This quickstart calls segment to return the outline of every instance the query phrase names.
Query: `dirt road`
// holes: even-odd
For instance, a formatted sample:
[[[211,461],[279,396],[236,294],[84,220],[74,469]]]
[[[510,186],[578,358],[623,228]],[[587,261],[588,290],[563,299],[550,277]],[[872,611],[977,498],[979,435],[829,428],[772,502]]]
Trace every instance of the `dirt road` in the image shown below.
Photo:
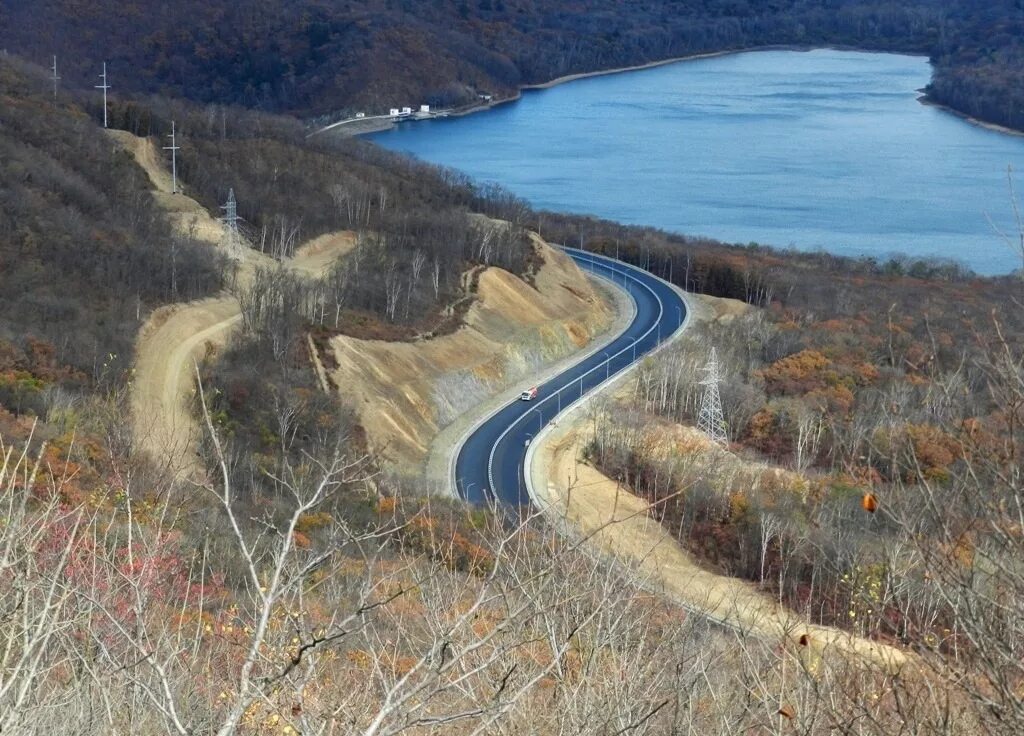
[[[137,137],[126,131],[108,130],[108,135],[119,145],[133,156],[136,162],[147,174],[154,189],[150,192],[157,203],[167,214],[171,221],[179,231],[192,237],[218,246],[223,238],[223,225],[213,217],[195,200],[181,194],[172,193],[172,179],[165,162],[165,158],[151,139]]]
[[[193,418],[192,403],[194,391],[194,365],[202,359],[207,351],[222,347],[226,342],[231,330],[242,318],[235,297],[223,297],[163,308],[154,313],[139,335],[134,379],[131,386],[134,436],[137,450],[145,452],[174,478],[188,477],[200,468],[195,450],[200,431]]]
[[[200,469],[196,445],[201,430],[194,419],[195,366],[209,353],[223,347],[241,318],[238,300],[232,294],[221,297],[166,307],[154,313],[140,331],[136,349],[136,364],[132,390],[133,432],[137,447],[159,462],[175,478],[190,477]],[[311,252],[304,258],[301,252],[284,264],[309,277],[319,276],[349,247],[354,238],[349,232],[333,235],[328,244]]]
[[[586,431],[569,425],[555,432],[541,450],[540,462],[548,467],[548,480],[542,493],[546,492],[547,512],[563,519],[571,529],[584,536],[604,554],[616,559],[632,569],[649,587],[653,587],[692,610],[739,631],[772,641],[790,640],[797,642],[803,634],[809,635],[812,648],[819,653],[835,650],[860,657],[895,670],[907,660],[907,655],[899,649],[861,638],[833,628],[807,624],[801,618],[746,582],[703,569],[661,525],[649,516],[646,503],[589,465],[578,461],[581,449],[586,443]]]
[[[131,387],[131,411],[136,450],[146,453],[174,479],[194,477],[201,469],[196,449],[201,430],[194,419],[195,366],[209,352],[223,347],[241,318],[238,299],[229,293],[219,297],[165,307],[155,311],[141,328],[137,341],[135,370]],[[180,193],[172,193],[172,181],[162,157],[151,140],[137,137],[123,131],[107,131],[112,139],[130,153],[147,173],[154,188],[151,193],[179,231],[219,248],[224,247],[223,226],[196,201]],[[352,249],[356,241],[354,233],[344,231],[321,236],[298,248],[295,257],[281,264],[313,279],[327,271],[338,257]],[[263,254],[244,247],[227,254],[240,262],[240,280],[242,284],[256,266],[275,266],[277,262]]]

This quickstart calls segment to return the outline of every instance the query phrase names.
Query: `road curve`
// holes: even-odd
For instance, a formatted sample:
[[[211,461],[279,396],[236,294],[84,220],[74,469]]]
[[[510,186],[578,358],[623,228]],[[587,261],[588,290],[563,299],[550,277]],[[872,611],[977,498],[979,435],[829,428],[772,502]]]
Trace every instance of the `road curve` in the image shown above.
[[[456,491],[463,499],[478,504],[495,500],[513,508],[530,504],[524,477],[524,461],[529,441],[565,408],[650,352],[682,326],[686,316],[686,305],[674,287],[643,270],[606,257],[571,248],[564,248],[582,270],[604,277],[628,293],[636,305],[636,314],[631,324],[609,344],[538,387],[537,399],[522,402],[516,397],[475,428],[458,449],[454,466],[453,480]]]

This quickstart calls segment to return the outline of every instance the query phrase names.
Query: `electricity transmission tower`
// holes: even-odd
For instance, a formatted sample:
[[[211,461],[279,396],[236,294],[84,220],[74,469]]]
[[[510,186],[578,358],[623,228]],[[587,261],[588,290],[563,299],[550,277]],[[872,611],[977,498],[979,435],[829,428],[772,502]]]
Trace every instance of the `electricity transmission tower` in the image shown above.
[[[58,87],[58,83],[61,78],[58,74],[57,63],[57,57],[56,55],[53,56],[52,73],[51,77],[53,84],[53,95],[55,100],[57,97]]]
[[[171,151],[172,161],[172,194],[177,194],[176,167],[176,152],[181,149],[176,144],[176,136],[175,123],[172,119],[172,132],[168,136],[171,140],[170,146],[163,147],[163,149]],[[233,201],[233,189],[232,191],[231,201]]]
[[[103,114],[104,120],[103,125],[104,129],[108,127],[108,117],[107,94],[110,87],[107,76],[106,62],[103,62],[103,71],[101,75],[102,83],[101,85],[96,85],[95,88],[103,90]]]
[[[728,441],[719,390],[720,376],[716,350],[712,347],[709,358],[704,368],[705,377],[699,384],[705,387],[702,399],[698,421],[698,428],[717,444],[724,446]]]
[[[242,219],[237,214],[237,204],[233,188],[230,188],[227,203],[220,208],[226,212],[220,220],[225,225],[226,243],[229,252],[234,252],[240,247],[241,241],[238,222]]]

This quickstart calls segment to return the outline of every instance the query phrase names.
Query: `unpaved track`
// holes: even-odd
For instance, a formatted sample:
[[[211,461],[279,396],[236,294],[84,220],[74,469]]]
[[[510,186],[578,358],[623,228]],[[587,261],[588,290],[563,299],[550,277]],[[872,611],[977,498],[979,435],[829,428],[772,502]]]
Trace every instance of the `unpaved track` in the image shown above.
[[[324,234],[299,247],[293,258],[284,263],[299,274],[315,278],[326,274],[340,256],[349,252],[357,245],[357,239],[355,233],[346,231]]]
[[[895,670],[908,661],[908,655],[899,649],[850,634],[831,627],[811,625],[752,585],[738,579],[714,573],[699,566],[690,555],[649,513],[645,502],[579,459],[588,437],[588,430],[579,423],[567,422],[548,437],[537,455],[538,464],[545,468],[546,481],[535,489],[544,497],[547,513],[560,519],[573,533],[582,535],[603,554],[624,564],[646,583],[688,608],[729,627],[765,640],[798,642],[803,634],[809,635],[809,649],[819,656],[830,651],[838,651]]]
[[[200,468],[195,450],[199,432],[193,417],[192,402],[195,383],[194,367],[204,356],[206,351],[222,347],[226,342],[231,330],[242,318],[235,297],[223,297],[163,308],[154,314],[143,328],[138,340],[135,373],[132,389],[133,428],[136,449],[145,452],[173,478],[189,477]]]
[[[164,210],[171,221],[179,231],[192,237],[216,245],[220,244],[224,233],[221,223],[213,217],[195,200],[181,194],[172,194],[172,179],[164,160],[165,158],[151,139],[137,137],[125,131],[108,130],[107,133],[116,143],[133,156],[136,162],[147,174],[153,187],[151,193],[158,205]]]
[[[237,298],[228,293],[218,297],[164,307],[155,311],[141,328],[137,339],[135,368],[131,388],[131,409],[135,449],[148,455],[173,479],[198,478],[202,470],[197,451],[200,429],[194,418],[195,367],[209,352],[223,347],[241,316]],[[196,201],[182,194],[173,194],[169,172],[154,143],[122,131],[107,131],[111,138],[133,156],[148,175],[154,188],[150,193],[180,232],[220,248],[224,242],[222,225]],[[311,278],[318,277],[327,271],[338,257],[352,249],[356,242],[355,234],[346,231],[321,236],[298,248],[295,257],[281,264]],[[265,255],[247,248],[226,254],[239,261],[239,280],[243,285],[257,266],[274,266],[277,262]]]
[[[196,447],[200,431],[194,417],[195,367],[208,353],[223,347],[241,318],[238,300],[232,294],[168,307],[156,311],[142,328],[137,342],[135,374],[132,389],[133,431],[137,448],[145,452],[176,479],[193,477],[201,470]],[[315,250],[306,261],[301,254],[282,264],[310,277],[321,275],[354,239],[349,232],[334,237],[330,248]]]

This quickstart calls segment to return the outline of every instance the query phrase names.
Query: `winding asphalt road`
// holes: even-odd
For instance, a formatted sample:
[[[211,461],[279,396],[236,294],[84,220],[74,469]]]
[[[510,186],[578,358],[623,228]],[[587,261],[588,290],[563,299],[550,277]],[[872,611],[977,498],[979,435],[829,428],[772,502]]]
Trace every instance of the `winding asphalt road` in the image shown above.
[[[524,461],[529,441],[564,409],[650,352],[677,330],[686,318],[686,306],[678,292],[664,281],[643,270],[606,257],[571,248],[564,248],[580,268],[603,277],[625,290],[636,303],[636,315],[628,328],[607,346],[539,386],[537,397],[532,401],[521,401],[516,397],[475,428],[458,451],[454,465],[454,485],[462,499],[479,504],[495,500],[514,508],[530,504],[524,477]]]

